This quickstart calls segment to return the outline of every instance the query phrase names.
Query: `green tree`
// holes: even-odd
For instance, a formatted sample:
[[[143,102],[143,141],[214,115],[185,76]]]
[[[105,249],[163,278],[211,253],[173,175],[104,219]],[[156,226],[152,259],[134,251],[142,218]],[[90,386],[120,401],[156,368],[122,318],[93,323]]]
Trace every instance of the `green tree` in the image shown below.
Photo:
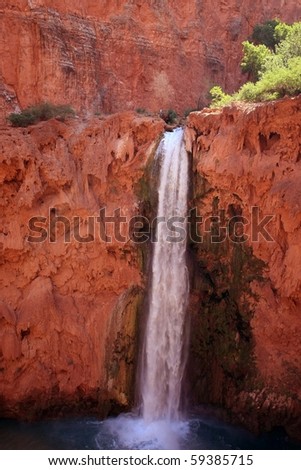
[[[285,35],[285,37],[279,44],[276,48],[276,55],[281,56],[283,59],[284,63],[287,63],[290,58],[301,56],[301,22],[295,23],[291,26],[290,26]]]
[[[224,106],[234,101],[249,101],[254,102],[278,99],[287,96],[294,96],[301,93],[301,21],[290,26],[280,22],[275,28],[275,35],[277,35],[279,42],[275,47],[275,52],[270,51],[264,44],[255,45],[247,41],[243,43],[244,51],[244,57],[241,65],[244,71],[249,73],[255,82],[248,82],[241,87],[240,90],[232,95],[228,95],[219,87],[214,87],[211,91],[212,100],[211,107]]]
[[[264,45],[255,45],[248,41],[242,42],[244,55],[241,64],[242,72],[250,74],[251,80],[256,81],[259,79],[260,73],[263,67],[265,62],[272,54],[270,50]]]
[[[242,86],[239,91],[235,96],[235,99],[239,101],[249,101],[253,102],[260,101],[266,101],[281,98],[285,96],[293,96],[301,93],[301,57],[296,57],[289,59],[287,66],[275,68],[264,73],[259,81],[255,83],[249,82]]]
[[[291,29],[292,26],[285,23],[280,22],[275,28],[275,32],[274,32],[276,43],[277,44],[278,44],[285,39],[286,39],[288,33]]]
[[[273,19],[274,20],[269,20],[262,24],[258,24],[254,27],[251,39],[256,44],[262,44],[270,49],[275,50],[275,45],[279,42],[279,38],[275,35],[275,31],[276,27],[280,24],[279,20]]]
[[[264,73],[258,85],[262,88],[263,92],[267,92],[277,94],[277,98],[280,98],[286,95],[293,96],[301,93],[301,56],[299,57],[295,57],[288,60],[287,66],[276,69],[271,70]]]

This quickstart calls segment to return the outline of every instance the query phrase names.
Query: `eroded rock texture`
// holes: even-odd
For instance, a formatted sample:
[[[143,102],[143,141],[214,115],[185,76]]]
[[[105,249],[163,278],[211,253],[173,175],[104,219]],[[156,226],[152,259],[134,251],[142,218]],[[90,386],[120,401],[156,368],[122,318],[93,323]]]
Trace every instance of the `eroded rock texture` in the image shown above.
[[[233,106],[218,110],[208,110],[191,114],[186,132],[187,145],[193,156],[194,176],[194,203],[204,218],[198,229],[204,236],[203,242],[191,244],[191,253],[196,261],[190,310],[192,316],[191,373],[195,402],[204,400],[227,407],[242,422],[257,430],[268,429],[272,426],[284,424],[293,435],[301,436],[301,343],[300,339],[301,323],[301,207],[300,203],[301,159],[301,97],[266,104]],[[270,216],[261,226],[265,216]],[[247,239],[242,243],[243,233]]]
[[[104,229],[104,219],[99,213],[100,208],[106,208],[106,216],[112,216],[117,208],[128,219],[139,213],[139,181],[161,135],[164,125],[163,121],[137,117],[129,112],[102,119],[94,119],[83,122],[75,119],[67,124],[54,120],[23,130],[6,128],[1,131],[0,162],[1,197],[0,270],[0,415],[26,417],[41,416],[45,413],[73,409],[96,411],[103,414],[113,407],[126,407],[132,405],[137,346],[137,317],[141,303],[144,286],[142,253],[132,241],[115,240],[112,223]],[[44,217],[37,225],[43,228],[43,233],[29,231],[29,221],[33,216]],[[56,210],[55,216],[68,218],[67,226],[57,220],[56,227],[50,224],[51,208]],[[128,236],[130,228],[123,223],[121,233]],[[36,239],[47,232],[47,239],[37,244]],[[85,237],[89,243],[80,242],[78,237]]]
[[[105,1],[83,0],[62,1],[58,0],[7,0],[0,3],[0,118],[4,119],[9,112],[38,102],[47,100],[57,103],[69,103],[77,110],[87,113],[100,112],[112,113],[128,109],[144,108],[157,112],[162,108],[174,108],[181,112],[189,108],[203,107],[208,101],[208,91],[213,85],[220,84],[232,92],[242,81],[239,64],[241,57],[241,42],[249,36],[254,25],[261,21],[277,17],[287,21],[297,20],[301,14],[299,2],[292,0],[230,0],[191,0],[187,1],[157,0],[148,1],[116,0]]]

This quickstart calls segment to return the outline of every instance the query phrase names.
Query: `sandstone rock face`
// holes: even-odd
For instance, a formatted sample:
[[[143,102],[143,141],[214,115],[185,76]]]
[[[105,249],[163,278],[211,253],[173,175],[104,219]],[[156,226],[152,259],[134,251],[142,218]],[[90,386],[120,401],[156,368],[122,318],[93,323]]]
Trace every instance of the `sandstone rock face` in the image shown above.
[[[162,108],[174,108],[181,112],[189,108],[198,108],[207,103],[209,89],[216,84],[222,85],[232,92],[242,81],[239,65],[241,57],[241,42],[249,36],[254,24],[276,16],[289,22],[300,18],[301,10],[300,4],[294,0],[247,0],[243,1],[205,0],[174,1],[170,0],[154,0],[149,2],[126,0],[111,1],[81,0],[64,1],[56,0],[5,0],[0,3],[0,56],[0,117],[2,121],[9,112],[39,102],[47,100],[57,103],[70,103],[76,110],[88,113],[101,112],[110,113],[129,109],[144,108],[157,112]]]
[[[85,121],[73,120],[67,124],[54,120],[22,130],[2,128],[0,138],[1,227],[0,240],[0,412],[2,416],[37,417],[47,413],[79,408],[104,414],[112,407],[129,407],[132,402],[137,349],[136,330],[144,286],[141,252],[128,237],[129,229],[127,224],[121,225],[121,235],[127,235],[126,241],[115,239],[113,225],[108,223],[104,229],[104,217],[99,214],[100,208],[106,208],[106,216],[112,216],[118,207],[128,219],[139,213],[139,180],[163,130],[164,121],[138,117],[131,113],[123,113],[103,119],[97,118]],[[29,221],[33,217],[42,217],[37,224],[44,232],[30,231]],[[55,224],[52,215],[66,219]],[[41,234],[44,241],[36,243]]]
[[[254,429],[260,430],[283,424],[292,435],[301,437],[301,343],[300,339],[301,323],[301,212],[300,208],[301,154],[301,97],[265,104],[233,106],[218,110],[208,110],[191,114],[186,132],[187,147],[193,153],[194,177],[194,202],[204,219],[198,230],[205,236],[202,242],[193,244],[191,248],[196,259],[193,288],[190,307],[192,318],[191,371],[195,401],[203,400],[225,406],[242,422]],[[225,237],[225,226],[229,232]]]

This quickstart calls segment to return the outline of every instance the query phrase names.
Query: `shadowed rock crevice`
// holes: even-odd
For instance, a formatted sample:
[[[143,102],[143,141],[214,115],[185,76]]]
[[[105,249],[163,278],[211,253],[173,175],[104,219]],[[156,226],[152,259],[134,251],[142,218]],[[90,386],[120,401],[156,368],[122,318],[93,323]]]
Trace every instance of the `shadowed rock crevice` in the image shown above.
[[[301,352],[298,336],[301,326],[299,311],[301,299],[300,251],[300,183],[301,174],[297,162],[300,149],[300,119],[301,107],[300,96],[268,104],[233,106],[219,111],[211,110],[191,114],[186,131],[187,148],[193,152],[194,195],[192,205],[197,207],[204,219],[219,215],[220,225],[210,224],[202,243],[192,243],[190,247],[193,279],[190,307],[192,320],[189,370],[193,403],[205,402],[224,407],[234,421],[239,422],[258,432],[282,425],[292,435],[300,438],[301,389],[299,379],[301,372],[300,356]],[[227,227],[228,235],[221,243],[213,243],[217,234],[223,234],[223,227]],[[210,133],[210,147],[203,138]]]

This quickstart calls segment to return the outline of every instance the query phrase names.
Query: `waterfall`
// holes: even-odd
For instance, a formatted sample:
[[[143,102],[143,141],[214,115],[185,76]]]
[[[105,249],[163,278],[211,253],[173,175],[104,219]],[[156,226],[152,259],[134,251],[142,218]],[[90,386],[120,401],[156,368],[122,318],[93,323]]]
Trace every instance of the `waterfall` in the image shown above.
[[[181,388],[185,364],[185,314],[189,287],[188,274],[186,263],[186,226],[188,183],[188,160],[185,148],[182,129],[177,129],[172,132],[166,132],[157,152],[157,158],[162,158],[160,176],[158,200],[158,218],[156,240],[154,247],[152,265],[150,302],[144,342],[144,365],[141,375],[142,409],[144,421],[149,422],[161,420],[175,420],[179,419]]]
[[[156,238],[153,249],[149,307],[140,364],[139,384],[141,399],[140,415],[136,415],[136,411],[107,420],[101,436],[113,436],[118,449],[182,449],[189,435],[189,422],[180,418],[180,406],[182,382],[186,363],[187,329],[185,318],[189,287],[188,274],[186,263],[186,239],[188,180],[188,157],[185,149],[182,129],[177,129],[172,132],[165,133],[157,152],[156,157],[160,167]]]

